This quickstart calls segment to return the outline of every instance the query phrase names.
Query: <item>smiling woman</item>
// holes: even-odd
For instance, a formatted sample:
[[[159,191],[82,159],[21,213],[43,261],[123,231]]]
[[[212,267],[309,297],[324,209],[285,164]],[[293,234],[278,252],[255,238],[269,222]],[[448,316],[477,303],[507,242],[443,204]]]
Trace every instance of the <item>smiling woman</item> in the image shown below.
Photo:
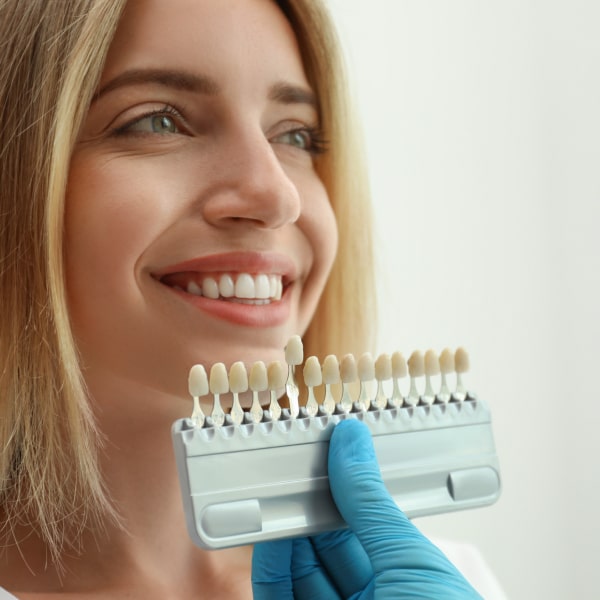
[[[311,355],[368,350],[373,290],[367,193],[330,21],[319,1],[213,0],[75,0],[71,2],[10,0],[0,4],[0,123],[4,145],[0,157],[0,195],[3,315],[0,321],[0,445],[0,511],[3,539],[0,583],[21,599],[77,595],[82,598],[246,598],[251,596],[249,548],[209,554],[195,547],[187,536],[170,437],[170,423],[188,411],[186,378],[191,364],[281,359],[289,336],[300,333]],[[421,552],[423,589],[475,594],[443,556],[413,529],[376,479],[377,466],[364,434],[351,426],[338,443],[360,458],[358,465],[331,463],[347,485],[356,470],[356,490],[366,476],[368,501],[357,494],[347,518],[352,527],[354,510],[380,499],[386,523],[395,522],[399,542],[379,582],[368,556],[390,537],[362,546],[357,536],[374,528],[358,519],[353,530],[316,542],[323,563],[286,544],[283,563],[265,563],[275,550],[269,545],[255,554],[255,597],[291,598],[292,589],[327,598],[335,587],[344,596],[379,587],[396,595],[405,558]],[[357,578],[349,586],[339,565],[356,564]]]

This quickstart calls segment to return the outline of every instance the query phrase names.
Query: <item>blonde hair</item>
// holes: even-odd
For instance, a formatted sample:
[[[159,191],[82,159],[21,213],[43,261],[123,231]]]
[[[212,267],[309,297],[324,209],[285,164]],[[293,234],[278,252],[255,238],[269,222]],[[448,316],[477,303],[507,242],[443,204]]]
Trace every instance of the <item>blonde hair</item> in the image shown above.
[[[100,523],[112,511],[105,494],[96,459],[97,437],[86,395],[69,322],[63,274],[62,234],[65,191],[70,158],[75,139],[95,89],[124,1],[104,0],[32,0],[16,1],[0,3],[0,124],[2,144],[0,151],[0,228],[0,283],[3,315],[0,321],[0,446],[0,506],[3,538],[17,537],[19,526],[34,526],[39,537],[45,541],[52,559],[56,561],[63,549],[77,543],[79,528]]]
[[[0,508],[3,538],[18,542],[18,526],[33,527],[57,564],[64,549],[78,550],[79,533],[84,527],[97,528],[115,515],[103,484],[97,461],[99,438],[87,399],[68,314],[63,268],[63,228],[65,192],[71,153],[100,76],[106,56],[126,0],[3,0],[0,4],[0,219],[0,292],[3,306],[0,321]],[[291,22],[298,37],[307,72],[319,99],[323,125],[332,149],[318,160],[317,168],[330,195],[340,231],[339,255],[314,319],[305,337],[305,350],[313,355],[369,350],[373,284],[367,189],[357,144],[353,139],[338,45],[327,13],[318,0],[280,0],[278,4]]]
[[[320,106],[321,124],[331,149],[317,160],[316,168],[327,189],[336,217],[339,234],[338,252],[334,266],[314,317],[303,339],[306,356],[314,354],[323,357],[328,354],[360,353],[373,350],[376,325],[375,280],[372,233],[371,201],[360,129],[355,121],[356,115],[350,102],[344,62],[334,26],[323,2],[319,0],[280,0],[278,3],[292,25],[298,39],[308,79],[316,93]]]

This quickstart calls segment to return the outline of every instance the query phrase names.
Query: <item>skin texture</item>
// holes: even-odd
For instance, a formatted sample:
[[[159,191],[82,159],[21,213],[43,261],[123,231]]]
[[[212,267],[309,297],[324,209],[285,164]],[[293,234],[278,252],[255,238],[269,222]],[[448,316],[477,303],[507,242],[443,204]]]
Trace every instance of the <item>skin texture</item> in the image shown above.
[[[65,229],[67,284],[72,321],[97,419],[106,440],[101,459],[106,481],[125,529],[110,528],[99,540],[85,539],[85,554],[79,558],[66,558],[67,573],[61,582],[52,569],[45,569],[45,555],[32,536],[21,547],[37,577],[33,578],[25,567],[14,568],[2,584],[20,598],[58,598],[73,592],[80,598],[251,598],[248,549],[206,553],[193,546],[185,529],[170,437],[170,422],[192,411],[187,392],[187,374],[191,364],[280,359],[288,337],[306,330],[336,254],[336,223],[324,188],[313,167],[313,138],[308,130],[319,124],[293,32],[275,4],[264,0],[132,0],[128,5],[109,55],[99,88],[73,155],[68,187]],[[273,273],[284,276],[283,299],[267,306],[228,305],[221,300],[198,299],[172,287],[172,279],[224,273]]]

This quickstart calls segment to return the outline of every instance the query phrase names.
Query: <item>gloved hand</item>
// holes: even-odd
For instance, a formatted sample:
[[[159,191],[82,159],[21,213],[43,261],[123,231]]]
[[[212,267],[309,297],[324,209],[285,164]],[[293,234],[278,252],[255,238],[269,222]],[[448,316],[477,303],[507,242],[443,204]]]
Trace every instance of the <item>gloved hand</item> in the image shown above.
[[[252,571],[254,600],[334,600],[338,599],[369,600],[429,599],[434,600],[472,600],[481,598],[443,554],[419,532],[397,506],[385,488],[376,459],[370,433],[366,425],[353,418],[339,422],[331,437],[328,461],[328,472],[333,498],[349,529],[306,538],[260,543],[254,547]]]

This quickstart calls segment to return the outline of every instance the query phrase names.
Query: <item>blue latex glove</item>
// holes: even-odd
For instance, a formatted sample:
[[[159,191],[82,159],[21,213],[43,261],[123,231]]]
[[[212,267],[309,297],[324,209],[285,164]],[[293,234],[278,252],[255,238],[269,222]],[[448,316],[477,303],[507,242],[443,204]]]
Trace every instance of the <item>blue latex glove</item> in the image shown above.
[[[341,599],[364,600],[370,599],[383,600],[422,599],[441,600],[472,600],[481,598],[443,554],[419,532],[397,506],[385,488],[376,459],[370,433],[367,426],[354,418],[339,423],[333,431],[330,444],[328,467],[331,491],[335,502],[349,529],[306,538],[261,543],[256,545],[253,553],[252,580],[255,600],[330,600]]]

